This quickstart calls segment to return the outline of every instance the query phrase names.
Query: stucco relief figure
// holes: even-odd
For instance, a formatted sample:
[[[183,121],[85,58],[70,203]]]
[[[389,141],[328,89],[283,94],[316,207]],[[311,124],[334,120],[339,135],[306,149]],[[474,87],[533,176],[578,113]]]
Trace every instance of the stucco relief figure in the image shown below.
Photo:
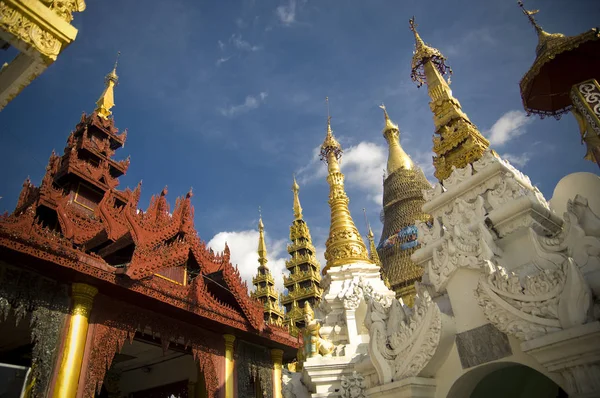
[[[334,346],[331,342],[323,338],[320,334],[321,325],[314,317],[314,313],[308,301],[304,305],[303,311],[304,315],[305,327],[303,332],[304,344],[304,352],[306,359],[320,355],[326,357],[331,357],[333,352]]]

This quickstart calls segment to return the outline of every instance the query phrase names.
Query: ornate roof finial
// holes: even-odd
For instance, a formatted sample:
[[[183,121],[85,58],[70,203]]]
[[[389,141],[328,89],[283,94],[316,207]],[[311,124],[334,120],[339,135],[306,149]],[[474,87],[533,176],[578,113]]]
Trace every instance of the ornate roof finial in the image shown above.
[[[292,190],[294,194],[294,198],[293,205],[294,215],[295,219],[300,219],[303,217],[302,212],[302,208],[300,204],[299,195],[299,189],[300,189],[295,178],[295,174],[294,173],[293,179],[293,183]]]
[[[427,84],[429,95],[431,99],[430,106],[434,117],[435,133],[439,136],[435,136],[433,150],[436,155],[433,160],[436,171],[434,174],[440,182],[449,177],[453,167],[461,168],[481,158],[490,143],[477,129],[462,110],[459,102],[454,96],[444,75],[453,73],[446,63],[446,59],[440,51],[425,44],[418,35],[413,17],[409,21],[410,28],[415,35],[416,45],[411,65],[411,78],[420,87],[423,83]]]
[[[106,75],[105,80],[105,89],[96,103],[97,105],[95,112],[102,118],[106,119],[112,114],[111,109],[115,104],[114,101],[114,88],[118,83],[118,76],[116,70],[118,64],[118,60],[120,52],[117,53],[117,58],[115,62],[113,70]]]
[[[394,123],[390,119],[385,106],[383,103],[379,106],[383,111],[384,113],[385,122],[384,133],[389,130],[395,129],[398,130],[398,126]]]
[[[444,55],[437,49],[429,46],[423,41],[416,29],[417,25],[414,16],[409,21],[410,30],[413,32],[415,39],[415,49],[413,53],[413,57],[411,63],[411,79],[416,82],[418,87],[427,82],[424,66],[428,61],[432,61],[433,64],[442,76],[452,74],[452,69],[445,63],[446,59]]]
[[[537,23],[534,17],[534,15],[538,13],[540,11],[538,10],[529,10],[525,9],[524,4],[521,0],[518,0],[517,3],[522,10],[523,14],[527,16],[529,20],[532,25],[536,30],[539,33],[543,31],[542,29]]]
[[[329,104],[328,97],[326,97],[327,108],[328,112],[327,123],[327,130],[325,140],[321,146],[320,157],[321,160],[326,162],[330,167],[335,166],[339,167],[337,162],[341,157],[343,152],[339,143],[333,134],[331,127],[331,117],[329,113]]]
[[[258,224],[259,232],[259,241],[258,248],[259,262],[261,266],[266,266],[267,261],[267,252],[264,235],[264,225],[262,219],[261,209],[259,205],[259,220]]]
[[[523,2],[519,0],[516,2],[521,9],[524,15],[526,15],[532,25],[535,29],[537,33],[538,37],[538,43],[536,47],[536,55],[539,56],[547,48],[553,45],[548,46],[550,41],[557,43],[561,41],[560,39],[564,39],[565,37],[562,33],[549,33],[543,30],[537,22],[534,17],[540,10],[529,10],[525,9]]]

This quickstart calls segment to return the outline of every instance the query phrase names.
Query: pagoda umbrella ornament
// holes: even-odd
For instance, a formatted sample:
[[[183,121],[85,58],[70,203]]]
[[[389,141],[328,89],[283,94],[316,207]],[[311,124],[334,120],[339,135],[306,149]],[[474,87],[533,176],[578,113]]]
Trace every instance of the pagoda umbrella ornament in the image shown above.
[[[529,114],[537,114],[542,117],[551,116],[558,118],[570,111],[575,117],[579,125],[582,143],[586,144],[587,152],[584,158],[600,165],[600,28],[594,28],[576,36],[568,36],[558,33],[547,33],[539,26],[534,17],[538,10],[526,10],[521,0],[517,2],[536,30],[538,37],[538,44],[536,48],[536,58],[532,66],[520,81],[520,91],[525,111]]]

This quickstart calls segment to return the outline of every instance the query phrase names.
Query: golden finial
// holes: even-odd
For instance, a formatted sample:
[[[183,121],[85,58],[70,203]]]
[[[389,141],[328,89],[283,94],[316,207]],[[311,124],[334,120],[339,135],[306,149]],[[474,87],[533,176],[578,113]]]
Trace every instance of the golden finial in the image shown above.
[[[389,175],[401,168],[409,170],[414,168],[414,164],[408,155],[401,146],[399,138],[400,134],[398,126],[390,120],[385,105],[381,104],[380,107],[384,112],[385,126],[383,130],[383,134],[388,144],[389,152],[387,166],[387,174]]]
[[[299,195],[299,190],[300,188],[295,178],[295,174],[294,173],[293,179],[293,183],[292,190],[294,194],[294,198],[293,205],[294,215],[295,219],[301,219],[302,217],[302,208],[300,204]]]
[[[384,132],[390,130],[394,129],[398,130],[398,126],[394,123],[390,119],[385,106],[382,102],[382,104],[378,106],[383,110],[384,114],[385,122]]]
[[[105,78],[105,89],[96,103],[97,107],[96,106],[95,112],[102,118],[106,119],[112,114],[111,109],[115,104],[114,101],[114,88],[118,83],[118,76],[116,70],[118,63],[118,59],[120,55],[118,51],[116,60],[112,71],[107,74]]]
[[[328,114],[327,119],[327,130],[325,140],[321,146],[320,157],[321,160],[324,161],[330,165],[331,168],[333,162],[335,164],[332,166],[338,166],[337,162],[341,157],[343,152],[341,146],[333,134],[331,127],[331,117],[329,113],[329,104],[328,97],[326,97],[326,101]]]
[[[538,10],[529,10],[525,9],[524,4],[521,0],[518,0],[517,3],[522,10],[523,14],[526,15],[532,25],[538,33],[543,32],[542,28],[538,25],[534,17],[534,15],[538,13],[540,11]]]
[[[261,266],[265,266],[267,262],[267,252],[264,235],[264,225],[262,220],[262,216],[260,206],[259,208],[259,220],[258,224],[259,232],[259,241],[258,248],[259,262]]]
[[[526,15],[532,25],[536,31],[538,36],[538,44],[536,47],[536,55],[540,56],[539,55],[549,46],[548,43],[553,40],[556,42],[559,42],[555,39],[562,39],[566,36],[560,33],[554,33],[550,34],[543,30],[537,22],[534,17],[540,10],[529,10],[525,9],[523,2],[519,0],[516,2],[521,9],[524,15]]]
[[[422,39],[416,29],[417,25],[414,16],[409,21],[410,30],[413,32],[415,39],[415,49],[413,53],[413,57],[411,63],[411,79],[416,82],[418,87],[427,82],[424,66],[430,60],[442,76],[452,74],[452,69],[445,63],[446,59],[438,49],[428,46]]]

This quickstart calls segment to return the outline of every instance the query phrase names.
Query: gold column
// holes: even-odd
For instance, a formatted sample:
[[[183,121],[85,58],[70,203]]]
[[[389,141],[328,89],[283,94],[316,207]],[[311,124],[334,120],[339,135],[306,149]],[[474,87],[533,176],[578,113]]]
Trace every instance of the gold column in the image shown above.
[[[279,349],[271,349],[271,357],[274,365],[273,378],[273,398],[282,398],[282,368],[283,350]]]
[[[72,294],[73,304],[68,332],[65,340],[64,351],[60,368],[58,374],[53,396],[55,398],[70,398],[76,396],[87,335],[88,325],[88,320],[93,303],[93,300],[98,291],[95,287],[86,284],[78,283],[72,284]]]
[[[223,335],[225,342],[225,398],[234,398],[235,394],[234,393],[234,369],[233,348],[233,344],[235,340],[235,336],[228,334]]]

